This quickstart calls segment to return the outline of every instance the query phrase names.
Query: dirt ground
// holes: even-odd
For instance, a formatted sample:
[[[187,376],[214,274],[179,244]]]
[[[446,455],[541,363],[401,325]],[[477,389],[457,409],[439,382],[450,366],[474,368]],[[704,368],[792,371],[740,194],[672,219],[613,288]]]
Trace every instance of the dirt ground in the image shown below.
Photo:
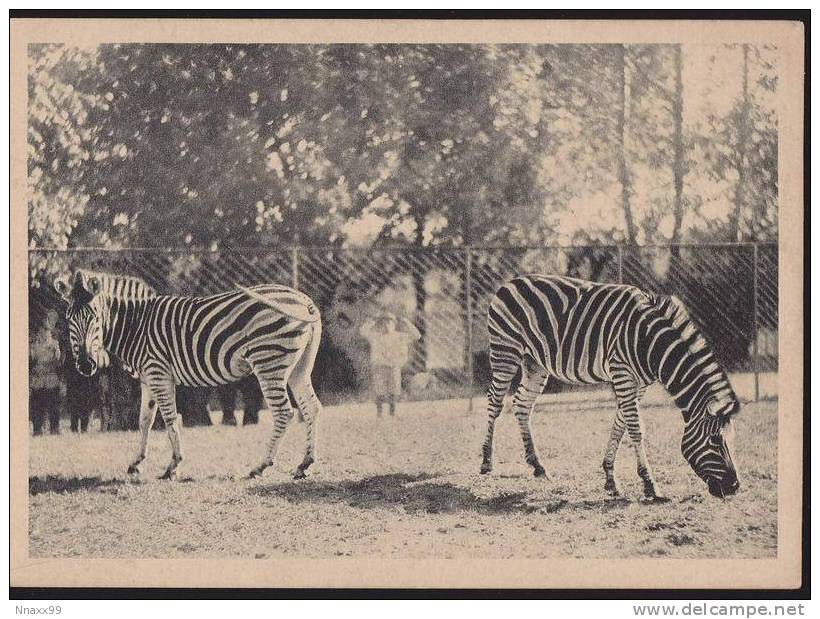
[[[306,480],[294,481],[290,475],[303,454],[304,426],[294,423],[283,441],[276,466],[256,480],[242,478],[260,458],[272,424],[265,413],[260,426],[183,429],[186,457],[179,482],[157,481],[170,455],[164,432],[151,433],[151,451],[139,481],[124,474],[137,442],[136,433],[98,433],[37,437],[30,441],[30,556],[35,557],[164,557],[321,558],[338,556],[406,558],[616,558],[650,556],[674,558],[753,558],[777,556],[777,401],[745,405],[737,423],[736,463],[743,487],[738,495],[727,500],[713,499],[683,459],[678,448],[683,425],[679,412],[661,405],[644,409],[649,456],[659,490],[671,503],[643,505],[633,452],[626,441],[619,452],[617,472],[624,499],[612,500],[605,496],[600,464],[613,416],[612,404],[584,408],[555,404],[542,406],[532,419],[536,444],[552,480],[535,479],[524,464],[520,437],[513,417],[505,410],[496,427],[495,471],[485,477],[478,474],[486,417],[479,400],[475,413],[467,415],[463,402],[402,403],[398,418],[375,419],[375,410],[363,405],[327,408],[319,422],[318,460]]]

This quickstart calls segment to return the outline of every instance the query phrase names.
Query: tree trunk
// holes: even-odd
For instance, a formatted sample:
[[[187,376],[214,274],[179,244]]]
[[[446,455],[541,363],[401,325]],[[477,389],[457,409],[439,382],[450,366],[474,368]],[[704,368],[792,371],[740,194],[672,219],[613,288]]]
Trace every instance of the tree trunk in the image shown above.
[[[415,299],[415,316],[414,323],[420,334],[420,338],[416,343],[416,355],[413,361],[416,371],[421,372],[426,371],[427,363],[427,338],[425,309],[426,303],[426,286],[427,265],[423,260],[412,268],[412,276]]]
[[[626,63],[626,46],[620,44],[617,48],[616,57],[619,77],[618,90],[618,100],[616,137],[617,141],[618,176],[621,187],[621,204],[625,217],[628,243],[632,244],[636,243],[637,231],[631,207],[631,197],[632,191],[630,174],[627,162],[626,143],[628,124],[628,108],[631,97],[629,92],[630,88]]]
[[[411,273],[415,299],[415,312],[414,323],[420,334],[420,337],[415,346],[415,356],[412,362],[414,371],[419,372],[427,371],[427,348],[426,311],[426,278],[428,270],[428,264],[426,258],[423,254],[423,233],[425,222],[424,214],[416,207],[413,213],[413,218],[416,225],[416,236],[414,244],[420,258],[415,264],[411,261]]]
[[[463,284],[461,288],[459,302],[463,310],[464,356],[464,367],[465,375],[468,385],[471,378],[473,362],[472,337],[472,323],[474,319],[473,313],[471,293],[472,267],[472,249],[465,249],[464,258],[465,262],[463,274]]]
[[[741,223],[746,201],[746,191],[747,153],[750,136],[750,110],[751,104],[749,96],[748,79],[748,55],[749,47],[746,43],[742,45],[743,63],[741,107],[737,130],[738,134],[736,165],[738,176],[735,188],[734,207],[730,220],[730,241],[742,241]]]
[[[464,259],[463,284],[460,294],[459,302],[463,310],[464,356],[464,369],[466,381],[468,386],[473,379],[474,371],[473,367],[474,363],[472,343],[472,324],[474,320],[471,294],[472,272],[472,220],[470,207],[462,204],[462,238],[465,246]],[[479,193],[483,194],[483,190]]]
[[[685,168],[685,155],[683,139],[683,94],[682,71],[682,48],[680,44],[675,46],[674,57],[674,90],[672,102],[672,111],[674,127],[673,144],[674,157],[673,162],[674,200],[674,222],[671,240],[673,261],[679,257],[679,248],[676,244],[681,242],[681,231],[684,212],[683,195]]]

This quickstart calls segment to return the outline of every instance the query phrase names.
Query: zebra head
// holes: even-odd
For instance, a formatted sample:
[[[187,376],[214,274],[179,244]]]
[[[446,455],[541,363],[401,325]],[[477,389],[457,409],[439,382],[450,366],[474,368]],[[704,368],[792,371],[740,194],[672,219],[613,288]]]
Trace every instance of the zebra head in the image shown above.
[[[735,396],[732,394],[720,400],[711,399],[690,415],[687,421],[681,445],[683,455],[697,475],[707,484],[711,495],[722,498],[736,493],[740,485],[732,457],[735,431],[733,426],[732,417],[739,412],[740,406]]]
[[[681,452],[696,474],[706,483],[711,494],[721,498],[736,493],[740,485],[732,457],[734,438],[732,419],[740,410],[740,405],[725,373],[715,358],[708,343],[680,300],[673,296],[655,298],[654,311],[649,314],[653,326],[648,328],[647,335],[651,335],[656,343],[648,357],[656,360],[657,375],[673,396],[684,417],[685,427],[681,445]]]
[[[99,297],[101,282],[97,276],[77,271],[72,278],[58,278],[53,285],[68,304],[66,315],[69,331],[71,349],[78,372],[85,376],[93,376],[99,368],[108,366],[110,359],[104,347],[103,309]]]

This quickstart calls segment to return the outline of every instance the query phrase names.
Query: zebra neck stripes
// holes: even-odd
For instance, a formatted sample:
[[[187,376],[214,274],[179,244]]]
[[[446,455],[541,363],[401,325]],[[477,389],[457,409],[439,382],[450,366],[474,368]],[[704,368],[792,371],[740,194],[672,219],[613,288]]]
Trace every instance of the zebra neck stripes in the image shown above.
[[[704,337],[689,316],[681,302],[674,297],[651,298],[649,305],[641,307],[636,311],[637,348],[639,355],[629,360],[647,383],[657,380],[663,385],[682,411],[686,421],[692,415],[701,416],[710,401],[718,402],[736,398],[726,375],[715,359],[713,354]],[[633,327],[626,325],[627,332]],[[629,353],[630,349],[623,351]]]
[[[156,299],[123,299],[99,295],[100,314],[102,322],[103,340],[106,350],[119,359],[129,372],[134,373],[142,364],[146,350],[145,334],[147,325],[147,318]]]

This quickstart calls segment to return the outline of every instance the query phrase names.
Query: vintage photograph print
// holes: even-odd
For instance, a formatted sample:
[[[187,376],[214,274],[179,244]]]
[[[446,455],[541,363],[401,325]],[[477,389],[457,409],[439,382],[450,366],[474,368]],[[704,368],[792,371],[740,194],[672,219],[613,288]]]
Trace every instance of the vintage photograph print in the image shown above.
[[[25,19],[12,21],[12,585],[23,586],[642,588],[791,588],[800,587],[803,400],[803,24],[798,22],[162,20]]]

